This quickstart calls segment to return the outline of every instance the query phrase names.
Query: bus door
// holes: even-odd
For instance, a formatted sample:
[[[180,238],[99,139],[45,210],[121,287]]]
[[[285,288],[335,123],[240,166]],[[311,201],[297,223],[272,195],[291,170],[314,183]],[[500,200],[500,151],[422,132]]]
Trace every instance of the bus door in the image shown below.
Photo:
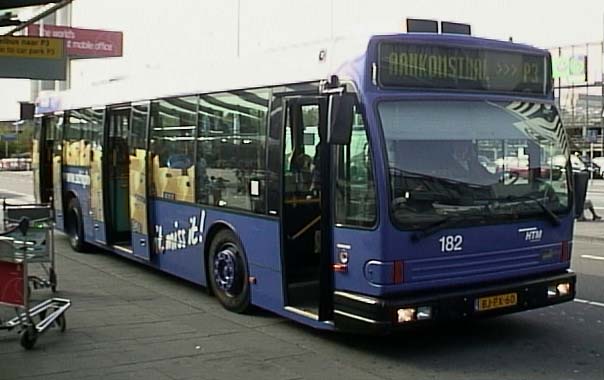
[[[63,151],[63,136],[64,116],[62,112],[60,112],[52,116],[48,120],[47,129],[49,141],[49,144],[52,144],[52,168],[50,172],[50,176],[53,181],[52,184],[52,195],[55,215],[55,224],[57,228],[63,230],[65,227],[62,190],[63,177],[62,173]]]
[[[331,232],[329,198],[329,186],[321,186],[328,183],[331,161],[331,148],[323,142],[327,120],[327,98],[316,96],[283,98],[283,154],[282,158],[283,178],[282,237],[284,274],[286,291],[286,306],[291,310],[318,320],[331,320],[333,308],[331,298],[332,291],[330,266]]]
[[[149,260],[152,247],[152,240],[149,220],[148,201],[149,194],[148,187],[149,160],[148,151],[149,111],[150,107],[150,102],[145,102],[132,105],[129,140],[129,163],[130,225],[132,236],[132,250],[134,255],[143,259]]]
[[[51,122],[51,117],[47,116],[35,119],[35,134],[33,142],[33,147],[32,164],[34,172],[34,189],[36,202],[45,203],[50,203],[52,198],[53,190],[53,155],[54,139],[53,141],[54,131]]]
[[[102,244],[107,244],[106,228],[105,224],[104,197],[104,174],[103,169],[104,157],[105,137],[106,133],[105,128],[105,108],[94,108],[92,115],[91,142],[90,163],[89,167],[90,179],[90,209],[92,213],[94,233],[94,240]]]
[[[41,150],[43,144],[44,136],[42,133],[42,117],[35,118],[34,129],[32,141],[32,166],[33,176],[34,194],[34,198],[37,203],[42,203],[41,197],[42,189],[41,183],[40,164],[40,158],[44,159],[43,154]]]
[[[129,158],[128,139],[130,131],[130,106],[108,108],[106,115],[107,134],[103,162],[106,181],[104,181],[105,224],[106,228],[107,243],[127,252],[132,253],[131,240],[129,184]]]

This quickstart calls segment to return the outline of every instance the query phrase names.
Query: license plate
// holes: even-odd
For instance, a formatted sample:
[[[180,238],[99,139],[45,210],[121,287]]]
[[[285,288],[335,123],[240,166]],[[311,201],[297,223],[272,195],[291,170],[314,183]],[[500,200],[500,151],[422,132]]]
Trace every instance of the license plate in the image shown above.
[[[484,311],[508,307],[516,305],[518,301],[517,297],[517,293],[506,293],[508,294],[494,295],[496,296],[483,297],[476,300],[475,307],[476,311]]]

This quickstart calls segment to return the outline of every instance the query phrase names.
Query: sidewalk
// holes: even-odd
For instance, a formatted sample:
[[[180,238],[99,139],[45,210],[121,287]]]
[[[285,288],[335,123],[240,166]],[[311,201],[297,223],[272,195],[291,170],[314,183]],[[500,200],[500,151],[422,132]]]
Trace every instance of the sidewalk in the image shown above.
[[[576,221],[574,238],[579,240],[598,241],[604,241],[604,220],[596,221],[587,220],[589,221]],[[600,179],[589,181],[587,198],[593,201],[597,213],[602,216],[604,208],[604,180]],[[591,218],[591,213],[586,211],[586,217]]]
[[[71,299],[74,305],[66,312],[67,329],[63,334],[52,328],[39,338],[34,350],[26,351],[19,345],[19,337],[16,332],[0,331],[0,379],[55,380],[72,379],[101,380],[144,379],[189,380],[198,379],[229,379],[243,377],[250,380],[276,378],[285,379],[346,377],[375,379],[370,373],[353,368],[343,368],[337,363],[324,361],[328,353],[314,351],[325,345],[325,335],[297,326],[293,322],[259,311],[249,315],[234,314],[223,309],[214,298],[206,294],[202,288],[111,254],[101,253],[79,254],[70,250],[65,235],[57,233],[57,265],[59,286],[57,296]],[[36,301],[53,296],[48,289],[33,291],[33,297]],[[15,314],[10,308],[1,307],[0,318],[7,319]]]

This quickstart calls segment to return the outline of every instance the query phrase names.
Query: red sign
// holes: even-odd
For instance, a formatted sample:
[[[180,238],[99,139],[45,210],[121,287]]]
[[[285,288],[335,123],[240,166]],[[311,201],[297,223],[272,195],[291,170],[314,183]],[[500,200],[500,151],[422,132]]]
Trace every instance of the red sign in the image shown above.
[[[5,304],[13,306],[25,306],[24,290],[24,270],[23,263],[16,263],[0,261],[0,304]]]
[[[66,40],[66,55],[72,58],[91,58],[114,57],[122,56],[123,36],[123,32],[75,28],[65,26],[47,25],[43,25],[43,36],[48,37],[61,38]],[[27,28],[28,36],[40,36],[40,25],[32,25]]]

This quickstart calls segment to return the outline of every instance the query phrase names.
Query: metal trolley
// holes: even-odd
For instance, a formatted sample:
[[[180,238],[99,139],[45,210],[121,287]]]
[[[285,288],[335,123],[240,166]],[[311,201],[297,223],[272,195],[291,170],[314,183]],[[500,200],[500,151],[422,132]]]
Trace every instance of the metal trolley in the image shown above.
[[[2,208],[3,216],[3,230],[6,231],[16,227],[22,218],[28,218],[30,222],[28,234],[34,240],[40,243],[35,247],[37,255],[28,263],[40,264],[45,274],[45,278],[35,275],[29,275],[28,280],[34,289],[49,288],[55,293],[57,289],[57,276],[55,264],[53,215],[52,205],[47,204],[10,204],[3,200]]]
[[[66,327],[65,312],[71,305],[71,301],[67,299],[57,298],[48,299],[30,308],[30,292],[28,272],[28,264],[36,262],[38,257],[44,257],[48,248],[48,237],[53,225],[43,228],[30,225],[30,219],[24,216],[17,225],[0,235],[0,305],[14,307],[17,316],[5,322],[0,320],[0,330],[12,330],[16,328],[20,331],[21,336],[20,343],[26,349],[33,349],[38,337],[52,327],[58,327],[60,331],[64,331]]]

